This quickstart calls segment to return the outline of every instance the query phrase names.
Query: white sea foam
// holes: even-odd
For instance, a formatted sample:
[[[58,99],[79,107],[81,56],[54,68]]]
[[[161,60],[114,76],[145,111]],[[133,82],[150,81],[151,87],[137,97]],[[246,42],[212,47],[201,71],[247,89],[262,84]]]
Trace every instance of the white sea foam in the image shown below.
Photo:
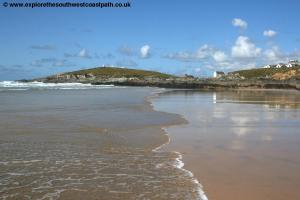
[[[112,85],[97,85],[78,83],[46,83],[34,81],[35,82],[28,82],[8,81],[3,81],[1,82],[0,83],[0,87],[2,91],[5,90],[19,90],[38,89],[60,89],[64,90],[77,89],[95,89],[112,88],[116,86]]]
[[[180,152],[175,152],[178,154],[178,158],[177,156],[175,163],[175,166],[180,169],[187,173],[192,179],[193,182],[198,186],[197,191],[198,194],[200,198],[198,199],[201,200],[208,200],[208,199],[203,190],[203,187],[199,182],[194,176],[192,172],[187,170],[183,168],[184,164],[182,160],[182,154],[178,153]]]
[[[48,199],[51,200],[58,199],[60,197],[60,193],[64,192],[66,190],[62,189],[59,189],[61,190],[55,190],[54,192],[45,194],[42,198],[37,198],[40,200]]]
[[[16,161],[11,161],[12,164],[21,164],[19,163],[23,164],[32,163],[38,162],[41,162],[43,160],[14,160]]]
[[[184,163],[182,160],[182,154],[178,152],[173,152],[177,154],[177,158],[175,159],[174,166],[179,169],[185,172],[190,178],[191,176],[192,182],[194,182],[197,186],[196,191],[198,195],[198,200],[208,200],[208,197],[206,196],[204,190],[203,192],[203,187],[199,182],[194,176],[192,172],[187,170],[182,167],[184,167]],[[160,146],[152,150],[152,151],[156,152],[160,150],[163,146],[168,145],[170,142],[170,138],[168,135],[168,141]],[[157,164],[156,167],[157,168],[163,167],[163,164]],[[166,128],[161,128],[166,132],[167,134],[167,132]]]
[[[24,174],[25,173],[20,173],[10,172],[12,173],[7,173],[8,175],[15,176],[23,176]]]
[[[0,161],[0,165],[6,165],[10,163],[7,161]]]

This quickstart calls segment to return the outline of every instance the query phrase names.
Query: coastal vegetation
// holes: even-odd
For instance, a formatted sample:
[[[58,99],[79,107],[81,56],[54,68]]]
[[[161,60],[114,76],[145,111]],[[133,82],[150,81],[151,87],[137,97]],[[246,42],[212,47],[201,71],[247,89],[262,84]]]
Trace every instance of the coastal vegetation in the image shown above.
[[[288,89],[295,89],[300,90],[300,65],[288,68],[258,68],[246,70],[242,70],[226,73],[228,74],[223,73],[214,78],[199,78],[189,75],[182,76],[180,77],[159,72],[135,69],[108,67],[102,67],[87,69],[76,71],[58,74],[46,77],[25,81],[38,81],[50,83],[69,83],[73,82],[82,83],[88,83],[98,85],[103,85],[110,84],[122,86],[148,86],[168,88],[197,89],[231,89],[245,88]]]
[[[243,77],[247,79],[263,78],[276,79],[280,78],[280,74],[281,75],[284,77],[281,79],[284,79],[285,75],[291,74],[290,75],[292,76],[286,76],[286,78],[296,78],[300,79],[300,67],[299,65],[291,68],[284,67],[280,68],[259,68],[243,70],[235,71],[231,73],[236,74],[238,74]]]
[[[100,77],[119,78],[123,77],[128,78],[160,78],[164,79],[169,78],[173,78],[176,76],[172,75],[158,72],[154,71],[135,69],[124,68],[114,67],[98,67],[96,68],[86,69],[67,73],[65,74],[72,75],[85,75],[90,74],[91,76]]]

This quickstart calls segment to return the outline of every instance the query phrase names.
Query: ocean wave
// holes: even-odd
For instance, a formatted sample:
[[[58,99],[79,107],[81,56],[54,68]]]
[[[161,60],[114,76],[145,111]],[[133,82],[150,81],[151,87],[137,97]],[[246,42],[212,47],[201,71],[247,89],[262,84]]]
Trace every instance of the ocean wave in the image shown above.
[[[197,196],[197,200],[208,200],[208,198],[205,193],[203,189],[203,187],[191,171],[184,169],[184,163],[182,160],[182,155],[180,152],[174,151],[173,151],[177,156],[174,161],[173,166],[182,171],[189,177],[190,177],[191,181],[192,182],[194,183],[196,187],[195,189],[198,197]],[[169,144],[170,142],[170,138],[168,134],[168,141],[165,143],[157,147],[152,150],[154,152],[160,152],[163,146],[165,146]],[[160,168],[164,167],[164,164],[160,163],[156,165],[156,168]],[[166,128],[162,128],[162,130],[166,133],[168,133]]]
[[[194,175],[191,171],[188,170],[183,168],[184,166],[183,158],[181,153],[176,151],[173,151],[173,153],[175,153],[177,155],[172,165],[183,172],[189,177],[190,181],[194,183],[195,185],[195,191],[197,194],[197,200],[208,200],[208,198],[205,193],[202,185]],[[170,142],[170,137],[168,133],[168,131],[166,127],[163,127],[162,129],[168,137],[168,141],[161,145],[157,147],[152,150],[154,152],[161,152],[164,146],[168,145]],[[149,102],[153,109],[156,110],[156,109],[153,103],[150,99],[152,99],[159,96],[159,94],[165,91],[165,89],[163,90],[157,90],[150,96]],[[160,163],[156,165],[156,168],[160,168],[164,167],[164,164]]]
[[[110,88],[117,87],[113,85],[97,85],[78,83],[46,83],[34,81],[35,82],[28,82],[8,81],[2,81],[1,83],[0,81],[0,86],[1,90],[0,91],[13,90],[19,90],[38,89],[59,89],[63,90],[80,89],[99,89]]]

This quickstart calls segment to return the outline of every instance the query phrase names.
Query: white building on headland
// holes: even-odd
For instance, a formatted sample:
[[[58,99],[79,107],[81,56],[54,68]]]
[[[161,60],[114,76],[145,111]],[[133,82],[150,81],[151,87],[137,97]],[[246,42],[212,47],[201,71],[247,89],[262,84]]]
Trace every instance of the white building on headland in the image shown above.
[[[225,73],[220,71],[216,71],[213,73],[213,77],[216,78],[220,78],[226,75],[225,74]]]
[[[294,66],[290,63],[289,63],[285,66],[288,68],[290,68]]]
[[[276,65],[276,68],[280,68],[286,65],[284,63],[280,63]]]
[[[273,66],[269,65],[267,65],[262,68],[271,68]]]

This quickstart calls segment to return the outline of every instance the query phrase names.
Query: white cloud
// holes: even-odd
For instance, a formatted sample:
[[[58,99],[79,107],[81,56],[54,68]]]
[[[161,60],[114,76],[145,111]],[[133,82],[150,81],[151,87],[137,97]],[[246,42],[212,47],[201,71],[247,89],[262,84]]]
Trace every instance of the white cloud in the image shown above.
[[[296,50],[292,52],[282,52],[278,46],[274,46],[269,49],[266,49],[263,54],[262,62],[265,64],[273,64],[282,63],[286,63],[290,60],[298,59],[300,56],[300,52]]]
[[[215,61],[218,62],[223,62],[227,60],[227,57],[225,53],[221,51],[216,51],[216,53],[215,51],[213,55],[212,55]]]
[[[57,67],[63,67],[76,66],[76,64],[71,63],[67,60],[63,59],[61,60],[57,60],[56,62],[52,63],[52,66]]]
[[[150,53],[150,46],[149,45],[146,45],[142,46],[140,50],[140,54],[141,58],[149,58],[151,54]]]
[[[187,52],[177,52],[175,53],[170,53],[164,56],[164,58],[172,59],[182,61],[192,61],[194,58],[192,54],[193,53]]]
[[[282,52],[278,46],[274,46],[270,48],[264,49],[259,47],[246,36],[239,36],[234,43],[230,49],[221,50],[206,44],[202,46],[195,51],[182,51],[166,54],[164,58],[176,60],[183,62],[194,62],[200,65],[202,67],[191,66],[192,70],[192,74],[204,74],[208,71],[233,71],[241,69],[248,69],[252,68],[261,67],[267,64],[286,63],[292,59],[299,59],[300,55],[300,51],[296,49],[291,52]]]
[[[30,65],[34,67],[45,67],[43,66],[47,67],[51,66],[56,67],[62,67],[73,66],[77,66],[74,64],[69,62],[68,60],[64,59],[48,58],[41,58],[43,59],[38,59],[31,62]]]
[[[260,55],[261,51],[261,49],[256,47],[256,45],[255,44],[251,42],[249,38],[245,36],[239,36],[236,41],[234,46],[232,47],[231,51],[232,57],[239,58],[254,58]]]
[[[277,32],[273,30],[265,30],[263,33],[264,36],[268,37],[272,37],[278,34],[277,33]]]
[[[273,63],[274,62],[278,62],[280,60],[281,54],[278,47],[276,46],[274,46],[270,49],[265,50],[264,55],[266,60]]]
[[[95,53],[95,54],[94,58],[100,59],[98,58],[107,59],[112,59],[116,57],[111,53],[100,53],[102,54]]]
[[[50,62],[50,64],[55,62],[58,60],[54,58],[41,58],[43,59],[38,59],[31,62],[30,65],[36,67],[40,67],[44,65],[45,64],[49,65]]]
[[[91,58],[91,57],[86,49],[82,49],[78,54],[78,57],[83,58]]]
[[[116,62],[116,65],[122,67],[136,67],[138,65],[134,60],[128,59],[123,59],[125,60],[120,60]]]
[[[239,18],[236,18],[232,20],[232,24],[233,26],[238,27],[242,29],[246,29],[248,25],[247,22]]]
[[[213,53],[214,49],[208,45],[206,44],[205,44],[202,46],[196,51],[195,58],[199,59],[203,59],[208,57]]]
[[[198,73],[202,72],[202,68],[195,68],[195,72]]]
[[[119,48],[118,51],[120,54],[128,56],[133,56],[134,52],[132,48],[127,46],[123,46]]]
[[[47,45],[33,45],[30,47],[31,49],[40,50],[56,50],[56,47],[55,46],[46,44]]]
[[[201,63],[201,69],[211,71],[219,71],[217,70],[226,71],[231,71],[239,69],[253,68],[259,66],[260,66],[261,56],[261,49],[256,47],[254,43],[251,42],[249,38],[244,36],[237,37],[237,39],[231,50],[232,50],[231,54],[228,54],[224,51],[206,44],[202,46],[194,52],[186,51],[168,54],[163,57],[170,59],[186,62],[194,62]],[[194,73],[199,74],[200,68],[194,68]]]
[[[196,61],[200,61],[208,58],[213,55],[213,54],[216,50],[208,45],[206,44],[204,44],[198,49],[194,52],[189,52],[185,51],[181,52],[171,53],[164,56],[165,58],[177,60],[187,62]]]
[[[257,65],[257,63],[253,61],[249,60],[245,60],[229,59],[228,57],[228,60],[224,62],[212,63],[203,66],[206,67],[208,70],[213,71],[232,71],[240,69],[244,69],[255,68]]]
[[[93,57],[89,54],[89,52],[84,48],[82,49],[77,53],[71,54],[73,53],[69,54],[71,53],[65,53],[64,56],[66,57],[73,58],[71,57],[76,58],[89,58],[89,59]]]

